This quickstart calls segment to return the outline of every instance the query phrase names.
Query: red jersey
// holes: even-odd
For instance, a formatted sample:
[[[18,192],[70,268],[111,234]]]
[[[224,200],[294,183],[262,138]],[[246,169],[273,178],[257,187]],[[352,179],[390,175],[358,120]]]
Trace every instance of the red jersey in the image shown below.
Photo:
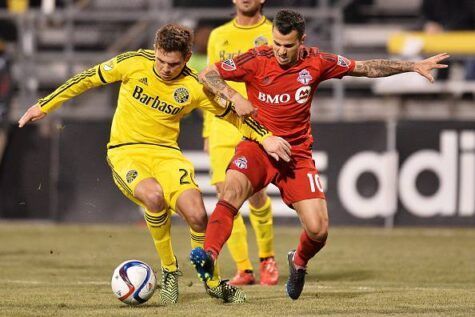
[[[254,117],[259,123],[267,127],[273,134],[284,138],[292,145],[302,145],[309,148],[313,142],[311,133],[310,114],[312,98],[320,82],[333,78],[340,78],[354,69],[355,62],[338,55],[320,52],[317,48],[301,47],[297,63],[289,68],[282,68],[278,63],[270,46],[261,46],[236,57],[215,64],[224,80],[245,82],[249,101],[259,109]]]

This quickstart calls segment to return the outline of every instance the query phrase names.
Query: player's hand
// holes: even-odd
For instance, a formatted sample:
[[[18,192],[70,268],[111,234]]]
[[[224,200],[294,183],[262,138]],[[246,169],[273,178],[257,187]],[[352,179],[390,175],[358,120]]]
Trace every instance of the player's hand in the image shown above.
[[[446,53],[442,53],[431,57],[421,61],[415,63],[414,67],[414,71],[418,73],[422,76],[426,78],[432,83],[434,82],[434,78],[432,74],[431,75],[431,70],[435,69],[439,69],[446,68],[449,66],[445,64],[438,64],[442,61],[450,57],[450,55]]]
[[[291,157],[291,145],[287,141],[280,137],[274,136],[270,136],[263,140],[262,145],[267,154],[274,158],[277,162],[281,159],[285,161],[285,162],[289,162]]]
[[[251,102],[239,94],[236,94],[232,100],[234,107],[235,112],[240,116],[248,116],[254,114],[257,110],[258,109],[254,107]]]
[[[23,115],[18,122],[20,128],[21,128],[30,122],[34,122],[39,120],[45,117],[46,113],[43,112],[38,104],[34,104],[36,105],[31,106]]]
[[[209,154],[209,138],[203,138],[203,151],[208,154]]]

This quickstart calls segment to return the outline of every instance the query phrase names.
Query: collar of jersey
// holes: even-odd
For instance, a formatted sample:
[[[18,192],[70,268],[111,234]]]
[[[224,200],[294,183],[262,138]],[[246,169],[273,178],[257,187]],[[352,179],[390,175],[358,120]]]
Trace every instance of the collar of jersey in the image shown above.
[[[250,29],[258,27],[266,23],[267,19],[264,15],[261,20],[257,23],[253,25],[246,26],[242,25],[239,25],[236,20],[236,18],[235,18],[232,20],[233,26],[237,27],[235,28],[246,29]]]

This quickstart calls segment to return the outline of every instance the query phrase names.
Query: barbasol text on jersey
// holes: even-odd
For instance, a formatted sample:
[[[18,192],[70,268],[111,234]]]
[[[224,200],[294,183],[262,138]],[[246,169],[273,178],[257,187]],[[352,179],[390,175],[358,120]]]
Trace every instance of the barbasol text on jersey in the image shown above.
[[[136,99],[145,105],[162,112],[168,114],[177,115],[184,107],[177,107],[160,100],[159,96],[155,96],[155,97],[147,95],[148,94],[143,93],[144,89],[140,86],[136,86],[132,95]]]

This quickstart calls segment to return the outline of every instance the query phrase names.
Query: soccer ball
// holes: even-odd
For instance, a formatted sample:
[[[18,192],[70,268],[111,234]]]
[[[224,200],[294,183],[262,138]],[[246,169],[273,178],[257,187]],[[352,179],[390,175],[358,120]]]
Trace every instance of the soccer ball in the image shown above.
[[[155,291],[157,282],[156,277],[151,267],[147,264],[141,261],[135,260],[127,260],[117,266],[112,276],[111,286],[113,292],[120,301],[130,305],[137,305],[145,302],[150,299],[154,292]]]

